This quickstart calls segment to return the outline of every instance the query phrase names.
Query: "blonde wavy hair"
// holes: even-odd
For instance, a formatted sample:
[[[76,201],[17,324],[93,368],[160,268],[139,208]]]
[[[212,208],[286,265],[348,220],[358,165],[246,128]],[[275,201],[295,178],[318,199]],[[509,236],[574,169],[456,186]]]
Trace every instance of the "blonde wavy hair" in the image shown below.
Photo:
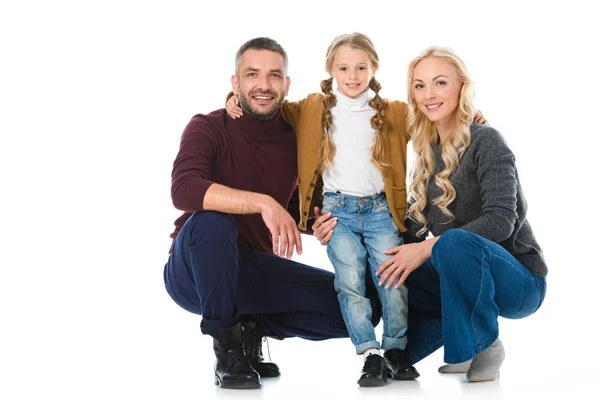
[[[474,86],[463,61],[450,49],[438,47],[430,47],[424,51],[409,64],[407,82],[409,113],[407,124],[408,131],[411,136],[415,153],[415,160],[409,192],[413,202],[408,212],[408,217],[422,226],[417,235],[422,235],[428,230],[429,224],[423,213],[428,201],[427,189],[431,178],[435,171],[435,163],[433,148],[440,140],[435,124],[429,120],[427,116],[420,111],[414,97],[414,72],[417,64],[425,58],[432,57],[442,59],[454,66],[462,83],[458,105],[452,116],[452,128],[449,138],[441,144],[441,156],[446,168],[435,176],[435,184],[442,190],[442,195],[432,200],[432,205],[438,207],[444,215],[448,216],[448,222],[452,221],[455,217],[448,207],[456,199],[456,192],[450,180],[450,176],[457,168],[461,158],[469,146],[471,141],[470,130],[476,111],[474,104]]]
[[[372,161],[382,173],[389,165],[385,160],[384,142],[381,129],[384,124],[386,119],[384,109],[387,101],[378,96],[382,86],[373,76],[369,83],[369,87],[376,95],[369,101],[369,105],[377,112],[371,119],[371,127],[376,130],[376,136],[373,144],[371,150]],[[334,58],[338,50],[344,46],[364,51],[367,55],[372,65],[374,71],[377,71],[379,64],[379,58],[374,46],[370,38],[364,34],[355,32],[351,34],[344,34],[336,37],[328,47],[326,56],[325,69],[327,73],[331,74]],[[333,77],[321,82],[321,89],[324,94],[323,102],[325,107],[325,112],[323,116],[323,125],[325,137],[322,143],[321,150],[321,173],[331,166],[336,150],[335,145],[331,137],[332,117],[331,109],[336,105],[336,99],[332,89],[333,85]]]

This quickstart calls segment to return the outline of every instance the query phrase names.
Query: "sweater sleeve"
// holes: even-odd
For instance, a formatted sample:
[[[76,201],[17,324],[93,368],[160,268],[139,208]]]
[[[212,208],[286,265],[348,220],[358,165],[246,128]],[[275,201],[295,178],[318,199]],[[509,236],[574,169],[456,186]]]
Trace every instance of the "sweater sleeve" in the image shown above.
[[[480,127],[473,160],[481,192],[482,208],[480,217],[460,227],[494,242],[500,242],[510,237],[514,229],[515,224],[518,218],[517,209],[517,175],[515,163],[515,157],[499,132],[490,127]]]
[[[288,212],[296,222],[296,225],[298,225],[300,221],[299,198],[299,189],[297,186],[291,197],[288,204],[287,209]],[[304,231],[300,231],[300,233],[309,235],[313,234],[312,226],[314,223],[315,219],[314,218],[307,220],[307,229]]]
[[[213,182],[209,179],[211,168],[217,156],[220,145],[219,137],[214,128],[206,121],[204,116],[198,115],[190,121],[182,134],[179,151],[174,162],[172,173],[171,195],[174,207],[185,212],[203,211],[203,202],[206,192]]]
[[[388,101],[390,114],[386,117],[392,118],[397,128],[397,133],[405,137],[407,142],[410,140],[410,134],[407,129],[408,113],[408,104],[404,102],[398,101]]]
[[[300,111],[303,105],[305,100],[303,99],[299,101],[292,102],[285,100],[282,105],[282,115],[285,121],[295,130],[297,122],[300,117]]]

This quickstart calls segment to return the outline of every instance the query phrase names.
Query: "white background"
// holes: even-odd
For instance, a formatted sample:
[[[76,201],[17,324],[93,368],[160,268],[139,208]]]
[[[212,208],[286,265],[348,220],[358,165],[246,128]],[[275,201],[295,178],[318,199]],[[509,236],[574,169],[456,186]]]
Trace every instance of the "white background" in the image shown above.
[[[126,1],[3,1],[0,7],[0,172],[1,179],[0,324],[0,399],[60,398],[73,399],[177,398],[181,399],[250,397],[258,398],[463,397],[523,398],[551,394],[580,396],[595,389],[598,355],[596,329],[599,268],[594,237],[598,223],[597,169],[599,72],[597,15],[584,1],[486,3],[449,1],[439,2],[328,1],[276,2]],[[529,217],[550,267],[547,300],[537,314],[520,321],[500,320],[507,356],[499,382],[468,385],[461,376],[441,376],[435,371],[443,356],[440,351],[417,365],[423,377],[414,383],[394,382],[383,389],[359,390],[355,384],[361,365],[348,339],[314,343],[295,339],[270,343],[271,355],[284,372],[281,378],[264,382],[263,390],[242,393],[216,389],[212,383],[212,341],[199,333],[199,317],[181,310],[165,293],[162,275],[174,219],[179,215],[170,202],[170,172],[183,128],[193,115],[223,107],[238,46],[254,36],[269,36],[280,42],[289,54],[291,85],[289,99],[295,100],[320,89],[326,48],[336,35],[357,30],[373,38],[382,62],[378,75],[386,98],[406,100],[405,79],[407,63],[428,45],[450,46],[465,60],[476,83],[477,106],[504,135],[514,151],[530,209]],[[331,269],[324,251],[311,237],[304,236],[305,255],[298,260]]]

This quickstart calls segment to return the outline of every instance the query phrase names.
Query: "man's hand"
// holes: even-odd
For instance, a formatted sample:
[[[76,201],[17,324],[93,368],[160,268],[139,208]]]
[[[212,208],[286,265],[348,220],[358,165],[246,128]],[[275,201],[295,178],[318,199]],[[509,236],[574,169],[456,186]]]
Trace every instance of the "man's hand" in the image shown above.
[[[226,111],[229,116],[234,119],[239,118],[243,115],[242,110],[238,105],[238,100],[237,96],[233,95],[229,99],[226,103]]]
[[[263,220],[270,231],[273,244],[273,253],[282,257],[291,258],[295,246],[298,255],[302,254],[302,247],[300,235],[295,221],[287,211],[278,202],[268,195],[234,189],[219,184],[213,183],[206,192],[203,204],[203,209],[233,214],[261,214]]]
[[[298,255],[302,255],[302,248],[301,237],[295,221],[287,211],[278,203],[270,197],[266,197],[265,201],[261,206],[261,215],[265,223],[271,234],[273,249],[273,253],[281,257],[291,258],[295,247]]]
[[[337,217],[331,218],[331,212],[321,215],[319,207],[315,207],[314,210],[316,219],[312,227],[313,233],[317,238],[322,245],[326,245],[332,237],[334,227],[337,223]]]

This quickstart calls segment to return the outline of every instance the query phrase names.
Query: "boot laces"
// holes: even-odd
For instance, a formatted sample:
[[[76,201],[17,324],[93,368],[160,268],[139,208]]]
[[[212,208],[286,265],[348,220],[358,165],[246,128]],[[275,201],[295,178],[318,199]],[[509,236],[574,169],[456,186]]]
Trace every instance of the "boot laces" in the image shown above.
[[[267,351],[269,359],[269,361],[271,361],[270,350],[268,341],[266,336],[264,337],[263,338],[263,342],[265,342],[267,346]]]
[[[271,361],[269,343],[266,336],[262,336],[257,334],[254,334],[252,338],[252,355],[255,359],[255,357],[260,357],[263,355],[262,352],[262,342],[266,343],[269,361]]]
[[[363,371],[368,372],[377,371],[380,367],[381,363],[381,359],[375,355],[369,355],[366,359],[363,367]]]
[[[230,364],[234,364],[238,362],[239,361],[243,362],[244,364],[248,364],[248,361],[243,352],[239,347],[232,346],[227,348],[226,347],[223,352]]]

